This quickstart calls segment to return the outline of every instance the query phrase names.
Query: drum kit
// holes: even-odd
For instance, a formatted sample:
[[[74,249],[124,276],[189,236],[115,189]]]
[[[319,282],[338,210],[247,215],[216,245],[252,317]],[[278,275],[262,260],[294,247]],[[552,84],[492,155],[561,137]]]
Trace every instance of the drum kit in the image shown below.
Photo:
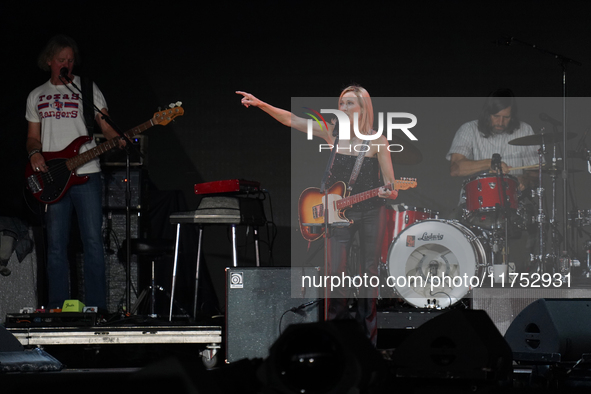
[[[440,219],[438,211],[401,204],[389,206],[386,232],[382,246],[380,267],[388,274],[388,284],[404,302],[418,308],[441,309],[450,307],[466,297],[474,287],[495,287],[502,273],[505,286],[510,282],[510,274],[515,274],[515,265],[509,262],[508,240],[521,237],[523,231],[536,238],[538,253],[530,251],[529,272],[525,275],[548,274],[561,285],[573,266],[577,266],[578,260],[569,258],[559,251],[561,237],[555,224],[556,196],[556,179],[561,172],[556,165],[557,160],[554,156],[550,165],[544,165],[545,144],[562,141],[562,133],[547,133],[517,138],[508,143],[514,145],[539,145],[539,165],[510,169],[534,170],[538,172],[538,188],[531,191],[531,198],[535,203],[526,207],[517,177],[500,172],[500,162],[497,172],[478,174],[466,180],[463,184],[461,196],[461,220]],[[568,214],[571,229],[591,225],[591,210],[580,210]],[[550,175],[552,182],[551,209],[549,222],[544,208],[546,203],[542,180],[542,174]],[[591,244],[589,240],[585,245],[587,269],[583,271],[589,275]],[[550,246],[546,248],[547,231],[550,232]],[[574,133],[568,133],[566,138],[573,139]]]

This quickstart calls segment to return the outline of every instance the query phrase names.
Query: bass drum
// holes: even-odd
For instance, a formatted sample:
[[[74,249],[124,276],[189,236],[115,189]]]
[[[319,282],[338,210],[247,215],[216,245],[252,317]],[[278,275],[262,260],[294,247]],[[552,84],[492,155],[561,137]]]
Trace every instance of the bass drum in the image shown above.
[[[439,213],[430,209],[409,206],[404,204],[395,204],[392,208],[386,210],[387,219],[386,224],[386,229],[383,242],[382,241],[381,259],[382,263],[386,263],[388,254],[389,247],[402,230],[410,226],[416,222],[428,219],[437,219],[439,214]]]
[[[486,253],[482,243],[472,231],[458,222],[449,220],[425,220],[410,226],[401,232],[389,248],[387,265],[389,269],[388,286],[392,286],[404,300],[415,307],[424,308],[446,308],[456,303],[468,294],[472,286],[481,285],[482,278],[478,275],[486,265]]]

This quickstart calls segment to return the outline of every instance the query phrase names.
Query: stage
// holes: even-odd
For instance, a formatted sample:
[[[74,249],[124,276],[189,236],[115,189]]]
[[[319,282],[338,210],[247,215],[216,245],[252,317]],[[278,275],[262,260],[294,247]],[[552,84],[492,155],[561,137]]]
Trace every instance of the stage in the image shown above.
[[[401,390],[411,393],[433,392],[542,393],[565,392],[587,392],[591,386],[591,375],[586,354],[580,360],[558,359],[543,361],[547,354],[536,355],[535,349],[531,349],[528,361],[509,347],[485,311],[461,308],[438,311],[419,309],[394,309],[378,313],[379,336],[387,349],[373,348],[357,330],[356,323],[328,324],[321,322],[297,324],[287,327],[269,349],[259,349],[263,357],[245,357],[228,362],[224,360],[226,349],[224,325],[196,325],[184,322],[153,324],[126,324],[119,326],[71,327],[8,327],[2,338],[2,345],[7,346],[6,333],[13,336],[24,348],[22,355],[42,351],[60,365],[55,370],[44,365],[37,369],[32,364],[22,363],[20,371],[2,372],[2,388],[36,390],[45,388],[77,385],[88,393],[109,391],[119,393],[164,387],[175,392],[248,393],[345,392],[349,384],[360,388],[360,393],[389,393]],[[548,310],[580,310],[582,302],[589,307],[589,300],[564,300]],[[6,368],[6,355],[15,352],[0,353],[0,366]],[[571,332],[562,331],[559,336],[576,339]],[[555,341],[540,334],[544,346]],[[314,387],[322,387],[324,391],[314,391]],[[493,297],[488,290],[483,296]],[[545,314],[538,309],[537,315]]]
[[[566,271],[591,267],[591,167],[588,130],[591,123],[591,85],[588,13],[582,2],[497,2],[460,4],[439,1],[347,4],[284,2],[207,3],[194,13],[195,3],[153,4],[122,3],[90,9],[85,2],[39,4],[29,1],[2,4],[2,15],[13,22],[5,32],[11,64],[3,106],[6,122],[0,145],[0,217],[18,217],[27,227],[35,248],[20,261],[14,254],[9,261],[10,276],[0,276],[0,371],[12,356],[26,359],[0,374],[0,386],[4,391],[35,392],[72,389],[85,393],[142,393],[163,389],[176,393],[437,393],[590,392],[591,285],[562,286]],[[361,84],[372,96],[376,112],[393,134],[387,147],[404,147],[390,152],[396,180],[415,179],[415,186],[401,191],[388,212],[388,231],[381,257],[387,276],[402,278],[417,271],[487,279],[487,286],[462,286],[454,294],[442,291],[414,293],[402,285],[378,299],[376,347],[346,322],[325,322],[318,291],[295,299],[285,276],[293,265],[310,270],[324,265],[323,241],[303,237],[298,200],[304,190],[319,186],[329,157],[323,141],[281,124],[259,108],[242,106],[240,90],[312,122],[309,113],[334,108],[344,86]],[[108,299],[107,316],[39,313],[48,303],[43,207],[29,202],[25,181],[27,122],[24,115],[28,93],[49,79],[36,63],[40,50],[53,34],[67,34],[78,42],[83,60],[74,70],[75,75],[92,77],[103,94],[114,122],[126,130],[182,100],[183,116],[136,136],[128,178],[122,150],[101,156],[104,186],[103,225]],[[516,141],[523,147],[547,144],[542,161],[556,165],[538,168],[539,186],[518,196],[511,180],[508,198],[498,197],[491,174],[456,176],[447,155],[460,126],[477,119],[486,95],[500,88],[512,89],[519,104],[519,118],[542,139]],[[195,211],[209,194],[219,195],[220,189],[202,191],[203,184],[246,180],[246,191],[264,213],[263,221],[231,217],[237,223],[208,223],[196,215],[171,222],[171,214]],[[560,287],[549,288],[489,283],[496,268],[528,281],[533,273],[557,274]],[[72,238],[69,253],[71,298],[85,301],[80,240]],[[169,241],[168,247],[153,253],[125,255],[125,239]],[[410,130],[391,127],[389,113],[413,115],[417,121]],[[514,210],[502,228],[497,227],[498,206],[518,203]],[[42,354],[57,362],[35,367],[27,357]],[[562,133],[565,138],[546,144],[550,132]],[[157,285],[156,302],[148,303],[150,285]],[[64,100],[55,96],[48,104],[65,108]],[[505,162],[510,150],[494,150]],[[19,351],[6,349],[8,342],[21,347]],[[374,129],[386,132],[376,118]],[[95,129],[95,142],[105,142]]]

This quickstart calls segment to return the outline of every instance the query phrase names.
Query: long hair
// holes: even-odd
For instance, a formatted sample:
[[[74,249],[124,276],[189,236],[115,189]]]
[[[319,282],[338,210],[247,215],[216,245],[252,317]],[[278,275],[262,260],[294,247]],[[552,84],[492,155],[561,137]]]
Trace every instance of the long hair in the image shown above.
[[[373,128],[374,116],[373,106],[371,98],[369,94],[366,89],[360,86],[356,85],[352,85],[345,88],[341,93],[339,99],[339,103],[345,93],[351,92],[355,94],[358,100],[361,109],[361,113],[359,115],[359,130],[362,134],[369,135],[371,134]]]
[[[492,134],[491,116],[506,108],[511,107],[511,118],[504,133],[511,134],[520,127],[517,104],[513,92],[509,89],[498,89],[490,94],[485,101],[480,113],[478,120],[478,130],[482,133],[484,138],[489,138]]]
[[[53,58],[53,57],[63,49],[68,47],[72,48],[74,55],[74,64],[79,65],[81,61],[79,52],[78,47],[74,39],[68,36],[59,34],[51,38],[41,52],[38,58],[37,63],[40,68],[45,71],[50,71],[50,68],[48,64]]]

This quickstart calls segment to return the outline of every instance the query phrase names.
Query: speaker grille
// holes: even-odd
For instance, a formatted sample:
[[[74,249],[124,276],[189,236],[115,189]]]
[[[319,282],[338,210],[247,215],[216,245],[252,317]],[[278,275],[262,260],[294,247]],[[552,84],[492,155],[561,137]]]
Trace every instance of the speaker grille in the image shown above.
[[[319,302],[313,304],[294,314],[291,309],[316,300],[317,293],[309,291],[305,298],[291,298],[291,267],[243,267],[245,268],[226,268],[226,362],[232,362],[245,358],[266,358],[270,347],[283,331],[291,324],[314,322],[319,321]],[[313,268],[306,268],[312,274],[317,271]]]

